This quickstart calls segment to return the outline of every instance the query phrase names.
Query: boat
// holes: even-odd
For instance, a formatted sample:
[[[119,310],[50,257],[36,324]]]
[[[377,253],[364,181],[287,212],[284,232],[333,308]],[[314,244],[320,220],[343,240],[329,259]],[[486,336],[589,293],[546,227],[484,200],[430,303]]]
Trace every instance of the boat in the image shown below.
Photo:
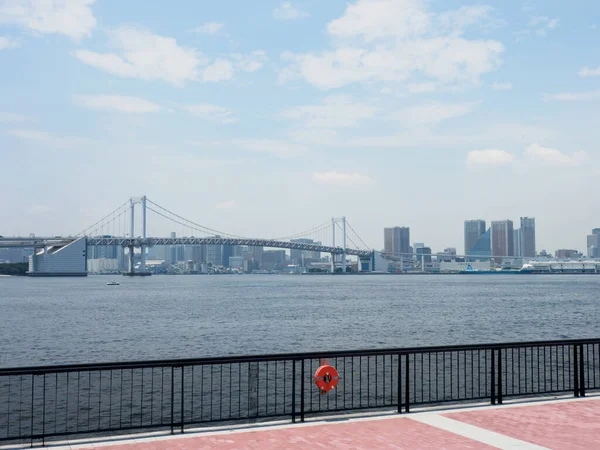
[[[120,284],[120,283],[116,281],[112,280],[114,281],[111,281],[107,283],[105,283],[109,286],[121,285]]]

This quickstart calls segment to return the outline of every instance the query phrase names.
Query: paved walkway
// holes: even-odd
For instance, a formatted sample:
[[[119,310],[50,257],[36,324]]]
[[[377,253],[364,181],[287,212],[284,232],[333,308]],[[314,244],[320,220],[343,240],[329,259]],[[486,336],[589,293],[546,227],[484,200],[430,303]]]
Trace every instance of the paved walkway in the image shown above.
[[[77,449],[101,447],[105,450],[149,450],[176,449],[180,450],[205,449],[358,449],[524,449],[589,449],[600,448],[600,396],[580,399],[567,399],[543,402],[515,403],[509,405],[417,412],[406,415],[389,415],[326,421],[322,420],[292,425],[256,426],[234,429],[143,438],[137,437],[127,440],[107,442],[93,442],[81,445],[72,444],[52,449]]]

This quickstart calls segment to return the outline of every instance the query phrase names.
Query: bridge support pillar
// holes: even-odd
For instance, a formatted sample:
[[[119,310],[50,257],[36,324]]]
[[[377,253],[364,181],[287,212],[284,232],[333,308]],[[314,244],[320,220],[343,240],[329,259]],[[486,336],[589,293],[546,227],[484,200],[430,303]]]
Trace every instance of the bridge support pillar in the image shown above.
[[[336,255],[335,253],[331,253],[331,273],[335,273],[335,267],[336,269],[335,260]]]
[[[134,246],[129,246],[127,247],[129,250],[129,257],[128,272],[131,274],[133,274],[135,270],[134,269]]]
[[[346,252],[345,252],[347,247],[346,234],[346,218],[345,215],[342,219],[343,223],[343,246],[344,252],[342,255],[342,273],[346,273]]]

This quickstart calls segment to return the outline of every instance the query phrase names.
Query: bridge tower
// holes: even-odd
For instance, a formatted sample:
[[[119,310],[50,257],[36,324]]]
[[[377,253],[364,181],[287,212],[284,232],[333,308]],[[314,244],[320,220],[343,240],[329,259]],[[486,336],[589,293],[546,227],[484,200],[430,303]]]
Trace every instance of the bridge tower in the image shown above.
[[[336,228],[339,222],[342,222],[341,231],[342,229],[342,243],[343,253],[341,254],[342,260],[341,262],[342,266],[342,273],[346,273],[346,252],[347,244],[346,221],[346,217],[344,216],[340,218],[332,217],[332,247],[336,247]],[[331,254],[332,262],[331,269],[333,274],[335,273],[336,265],[336,258],[339,254],[333,253]]]
[[[147,220],[146,195],[141,197],[134,197],[130,198],[130,233],[131,245],[126,246],[129,250],[129,266],[128,275],[150,275],[146,271],[146,256]],[[135,273],[134,251],[135,247],[134,243],[135,235],[135,207],[138,203],[141,207],[142,225],[141,239],[139,245],[141,252],[141,270],[139,273]]]

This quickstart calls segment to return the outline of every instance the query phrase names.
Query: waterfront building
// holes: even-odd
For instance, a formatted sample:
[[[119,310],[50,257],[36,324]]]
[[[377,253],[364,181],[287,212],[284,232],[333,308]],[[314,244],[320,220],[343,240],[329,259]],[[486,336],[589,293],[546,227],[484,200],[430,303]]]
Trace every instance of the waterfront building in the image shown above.
[[[230,256],[228,262],[228,267],[232,269],[236,269],[243,270],[244,268],[244,258],[241,256]]]
[[[502,257],[509,256],[513,256],[514,252],[514,245],[513,222],[510,220],[503,220],[499,221],[492,221],[491,228],[491,246],[492,254],[498,263],[502,262]]]
[[[600,258],[600,229],[596,228],[592,230],[592,234],[587,236],[587,251],[588,257],[593,258]]]
[[[522,246],[522,230],[520,229],[516,229],[514,230],[513,231],[513,253],[515,253],[511,256],[520,257],[525,256],[523,255]]]
[[[486,220],[477,219],[475,220],[466,220],[464,223],[464,241],[465,255],[469,255],[480,238],[486,231]]]
[[[520,248],[521,256],[526,257],[536,257],[536,243],[535,218],[525,217],[520,217]]]
[[[214,266],[218,266],[222,265],[223,258],[222,257],[222,245],[206,245],[206,263],[210,263]]]
[[[406,254],[410,253],[410,227],[400,227],[396,226],[391,228],[384,228],[384,253],[389,253],[398,255],[401,254]]]
[[[81,237],[66,245],[59,247],[49,247],[38,249],[33,255],[29,257],[29,275],[34,276],[87,276],[87,242],[85,237]]]
[[[222,261],[221,265],[225,267],[230,267],[229,264],[229,258],[234,256],[234,246],[232,245],[222,245]]]
[[[420,263],[431,263],[432,261],[431,255],[432,253],[431,249],[432,248],[423,246],[416,249],[417,262]]]
[[[320,252],[307,251],[294,249],[290,249],[290,260],[301,266],[306,266],[308,262],[313,261],[319,261],[321,256]],[[316,242],[312,239],[304,238],[299,238],[297,239],[291,239],[290,242],[294,243],[307,244],[311,244],[320,245],[320,242]]]
[[[583,256],[579,251],[572,249],[560,249],[555,251],[555,257],[558,259],[568,259],[572,258],[579,259],[583,257]]]
[[[490,258],[491,254],[491,230],[489,227],[486,232],[481,235],[475,244],[467,255],[468,260],[480,260],[484,261]]]
[[[285,265],[286,259],[286,255],[285,250],[271,250],[265,251],[262,254],[261,268],[267,270],[281,269]]]

